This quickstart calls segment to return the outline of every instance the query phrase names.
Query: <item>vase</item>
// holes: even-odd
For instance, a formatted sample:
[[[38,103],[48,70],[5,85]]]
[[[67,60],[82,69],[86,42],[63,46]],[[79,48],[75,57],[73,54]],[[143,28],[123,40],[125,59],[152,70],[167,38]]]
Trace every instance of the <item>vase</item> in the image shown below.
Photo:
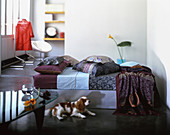
[[[120,60],[122,59],[117,59],[117,64],[122,64],[123,63],[127,61],[125,59]],[[121,61],[123,60],[123,62]]]

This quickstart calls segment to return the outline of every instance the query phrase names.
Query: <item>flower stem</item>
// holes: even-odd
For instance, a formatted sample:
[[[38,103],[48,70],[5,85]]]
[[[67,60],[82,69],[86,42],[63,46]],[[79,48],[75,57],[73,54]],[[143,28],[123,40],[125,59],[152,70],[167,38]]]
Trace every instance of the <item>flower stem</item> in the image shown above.
[[[117,45],[118,45],[115,39],[113,38],[112,38],[116,44],[118,50],[122,63],[123,63],[123,59],[121,54],[120,51],[119,47]]]
[[[118,51],[122,62],[123,64],[123,59],[121,55],[119,47],[117,45]]]

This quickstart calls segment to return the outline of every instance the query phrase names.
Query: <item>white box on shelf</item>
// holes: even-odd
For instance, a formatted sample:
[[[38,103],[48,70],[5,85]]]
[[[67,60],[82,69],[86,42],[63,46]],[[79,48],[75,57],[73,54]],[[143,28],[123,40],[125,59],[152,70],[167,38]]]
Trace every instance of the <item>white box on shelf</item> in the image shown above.
[[[52,21],[53,19],[53,18],[52,14],[45,14],[45,21]]]
[[[46,4],[45,7],[45,11],[52,11],[50,12],[54,11],[59,12],[64,12],[64,4]]]

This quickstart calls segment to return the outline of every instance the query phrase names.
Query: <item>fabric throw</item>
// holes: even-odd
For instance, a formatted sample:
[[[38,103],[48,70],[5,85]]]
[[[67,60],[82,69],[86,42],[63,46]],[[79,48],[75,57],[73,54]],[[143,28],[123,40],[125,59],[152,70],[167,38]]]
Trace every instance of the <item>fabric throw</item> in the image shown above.
[[[80,62],[73,66],[73,69],[79,71],[86,73],[88,73],[93,76],[107,75],[112,73],[119,72],[121,68],[120,67],[119,65],[114,62],[108,62],[103,64],[101,63],[93,63],[87,62],[84,60]]]
[[[64,58],[62,57],[55,56],[51,57],[48,57],[46,58],[38,64],[38,66],[47,65],[57,65],[64,61]]]
[[[154,100],[155,104],[154,105],[156,105],[156,103],[159,103],[159,96],[156,85],[154,77],[152,73],[148,72],[129,72],[125,71],[123,72],[122,72],[116,76],[116,82],[117,102],[117,108],[114,114],[129,115],[153,115],[158,114],[154,109],[153,105],[152,101],[153,95],[154,93]]]

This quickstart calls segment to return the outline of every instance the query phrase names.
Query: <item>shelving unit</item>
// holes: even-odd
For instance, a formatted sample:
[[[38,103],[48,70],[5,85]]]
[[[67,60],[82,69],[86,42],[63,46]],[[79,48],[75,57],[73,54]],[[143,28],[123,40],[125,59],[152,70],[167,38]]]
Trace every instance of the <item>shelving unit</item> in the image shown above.
[[[57,29],[58,35],[56,37],[52,38],[48,36],[45,34],[44,40],[48,41],[52,40],[50,41],[64,41],[65,39],[66,38],[61,38],[60,36],[60,32],[64,32],[64,31],[60,29],[61,24],[63,28],[65,26],[63,26],[65,22],[64,20],[63,20],[65,12],[64,9],[64,4],[59,4],[61,3],[57,4],[56,3],[54,4],[46,4],[46,8],[47,6],[45,13],[47,16],[46,20],[44,21],[45,25],[45,28],[50,27],[48,26],[55,27]],[[63,9],[62,7],[63,5]],[[50,6],[52,7],[49,7]]]
[[[45,11],[45,14],[65,14],[65,12],[63,11]]]
[[[49,40],[55,40],[62,41],[66,39],[64,38],[45,38],[43,39],[48,41]]]
[[[55,20],[51,21],[45,21],[45,23],[65,23],[65,21],[60,21]]]

